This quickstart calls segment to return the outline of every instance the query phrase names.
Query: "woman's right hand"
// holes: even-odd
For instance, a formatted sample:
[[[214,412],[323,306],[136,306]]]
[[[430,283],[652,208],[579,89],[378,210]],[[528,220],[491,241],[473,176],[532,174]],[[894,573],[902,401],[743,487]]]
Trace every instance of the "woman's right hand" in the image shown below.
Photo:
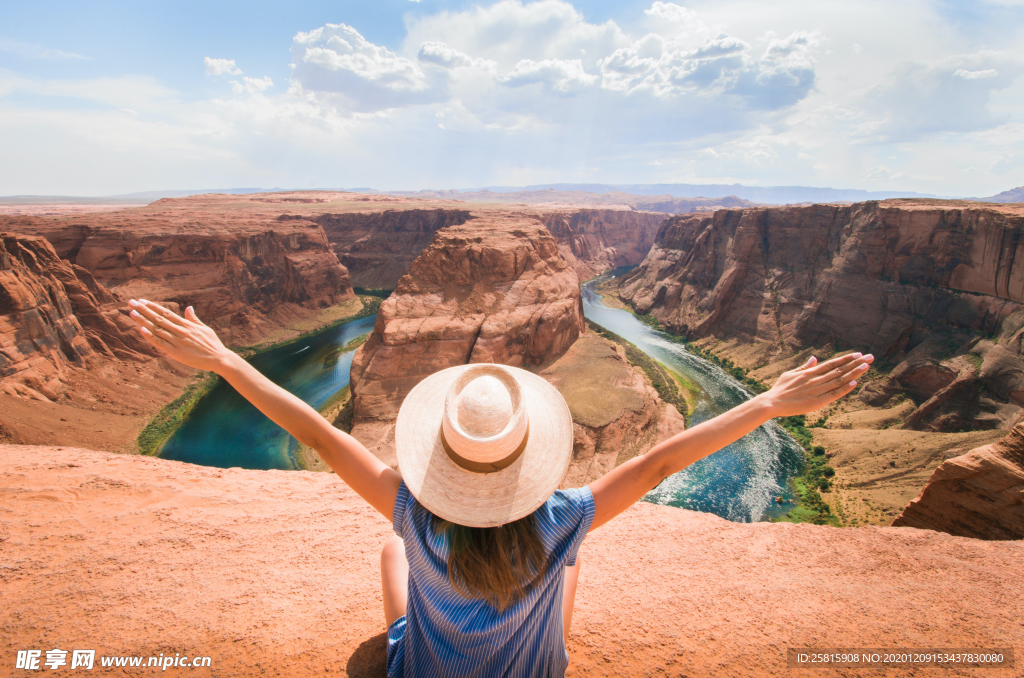
[[[186,309],[183,317],[153,302],[132,299],[128,302],[132,309],[129,314],[137,324],[143,337],[151,344],[173,359],[195,368],[219,373],[235,355],[224,346],[214,331],[199,320],[191,306]]]

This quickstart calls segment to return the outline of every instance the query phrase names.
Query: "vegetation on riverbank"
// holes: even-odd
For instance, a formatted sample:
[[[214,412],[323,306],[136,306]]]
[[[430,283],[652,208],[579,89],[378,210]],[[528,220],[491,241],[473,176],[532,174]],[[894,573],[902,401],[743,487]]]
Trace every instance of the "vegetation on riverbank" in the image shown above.
[[[343,354],[356,350],[360,346],[366,341],[368,335],[361,335],[353,339],[344,346],[338,346],[332,349],[325,358],[323,363],[325,368],[334,366]]]
[[[229,347],[233,351],[246,358],[258,352],[274,349],[296,343],[330,328],[377,314],[383,301],[380,296],[360,295],[358,297],[362,304],[361,308],[358,312],[304,332],[283,341],[269,344],[258,344],[241,347]]]
[[[689,415],[699,396],[700,388],[685,378],[671,370],[622,337],[589,320],[587,320],[588,329],[624,348],[627,360],[630,364],[641,369],[648,378],[662,400],[675,406],[689,424]]]
[[[185,391],[170,403],[165,406],[156,414],[139,434],[136,440],[138,450],[140,454],[152,456],[156,454],[160,447],[179,425],[184,421],[195,406],[197,402],[213,388],[219,378],[214,372],[199,372],[195,377],[193,383],[186,387]]]

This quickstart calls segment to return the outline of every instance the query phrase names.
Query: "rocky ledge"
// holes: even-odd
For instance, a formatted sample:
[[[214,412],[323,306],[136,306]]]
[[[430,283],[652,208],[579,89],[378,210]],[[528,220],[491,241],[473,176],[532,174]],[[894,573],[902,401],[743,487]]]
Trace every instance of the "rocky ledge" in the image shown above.
[[[13,649],[95,649],[98,655],[154,656],[181,653],[212,658],[212,675],[310,676],[331,673],[353,676],[383,676],[386,640],[378,573],[380,548],[391,533],[390,524],[335,477],[325,473],[214,469],[158,459],[63,448],[0,445],[0,537],[4,554],[0,577],[5,612],[0,631],[8,668],[14,666]],[[1015,647],[1019,658],[1024,638],[1019,612],[1024,606],[1024,543],[988,542],[912,528],[834,528],[810,525],[731,523],[711,515],[640,503],[587,537],[581,549],[582,570],[569,642],[569,676],[789,676],[785,650],[792,647],[892,647],[915,648]],[[1018,674],[1018,669],[991,669],[985,675],[1000,678]],[[942,675],[974,676],[976,669],[952,670]]]
[[[894,521],[892,525],[932,529],[960,536],[997,540],[1024,540],[1024,424],[1018,424],[1006,437],[995,443],[972,450],[968,453],[945,461],[936,469],[919,497],[912,501]]]

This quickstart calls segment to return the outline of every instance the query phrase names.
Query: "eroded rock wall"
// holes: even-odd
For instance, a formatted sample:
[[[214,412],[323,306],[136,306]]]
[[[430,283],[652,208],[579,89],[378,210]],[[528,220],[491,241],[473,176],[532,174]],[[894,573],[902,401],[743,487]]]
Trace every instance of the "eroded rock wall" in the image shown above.
[[[117,307],[117,300],[85,270],[60,258],[50,243],[43,237],[1,233],[0,238],[0,389],[9,394],[30,397],[40,400],[54,400],[63,391],[69,366],[83,367],[99,354],[121,358],[138,360],[155,353],[152,348],[132,331],[133,323]]]
[[[618,295],[641,313],[648,313],[676,332],[695,339],[711,335],[736,339],[763,347],[751,368],[813,346],[873,352],[889,378],[871,384],[858,394],[866,403],[881,406],[900,394],[910,396],[919,407],[903,425],[926,430],[956,431],[1013,426],[1024,405],[1024,363],[1021,359],[1024,318],[1024,214],[1015,209],[956,202],[895,200],[854,204],[724,210],[708,215],[684,215],[665,222],[646,261],[621,282]]]
[[[998,442],[971,450],[966,454],[944,461],[934,472],[919,497],[910,502],[891,525],[935,530],[961,536],[992,540],[1024,540],[1024,424],[1018,424],[1008,435]]]
[[[579,209],[544,213],[544,223],[555,238],[563,255],[576,271],[581,280],[587,280],[607,270],[622,266],[633,266],[642,262],[653,245],[659,228],[666,218],[666,214],[608,209]]]
[[[333,250],[349,272],[354,286],[366,288],[394,289],[402,275],[408,271],[411,263],[430,243],[436,230],[464,223],[473,217],[467,210],[441,209],[417,209],[397,210],[391,209],[378,212],[358,213],[322,214],[310,219],[323,227]]]

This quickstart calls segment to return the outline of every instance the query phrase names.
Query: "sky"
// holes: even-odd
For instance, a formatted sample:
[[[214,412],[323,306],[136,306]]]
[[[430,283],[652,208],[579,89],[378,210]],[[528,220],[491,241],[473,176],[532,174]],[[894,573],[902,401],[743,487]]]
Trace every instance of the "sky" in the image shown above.
[[[141,191],[239,187],[433,189],[561,183],[733,183],[915,191],[948,196],[986,196],[1024,184],[1024,0],[934,1],[815,0],[666,2],[393,0],[314,2],[56,2],[0,3],[0,195],[33,194],[97,196]]]

